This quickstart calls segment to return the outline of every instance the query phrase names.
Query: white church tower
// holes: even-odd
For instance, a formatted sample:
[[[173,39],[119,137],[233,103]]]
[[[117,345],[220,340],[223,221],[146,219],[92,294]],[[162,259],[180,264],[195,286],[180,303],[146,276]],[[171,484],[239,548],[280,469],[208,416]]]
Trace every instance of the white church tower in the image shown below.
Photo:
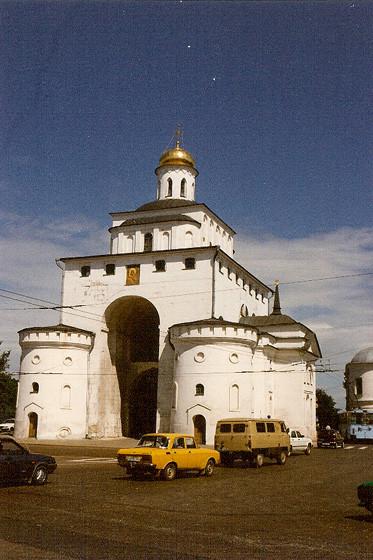
[[[63,438],[137,436],[153,430],[179,430],[195,434],[201,442],[212,443],[216,420],[229,416],[277,416],[315,437],[315,361],[321,356],[315,335],[306,327],[281,313],[277,288],[273,311],[269,314],[273,290],[235,261],[233,246],[234,230],[204,204],[195,201],[197,171],[194,159],[181,145],[181,134],[177,133],[174,147],[163,152],[155,171],[157,179],[157,199],[131,211],[113,212],[110,230],[110,252],[106,254],[61,258],[58,263],[63,272],[60,323],[52,326],[26,328],[19,332],[22,351],[20,385],[15,431],[16,437]]]

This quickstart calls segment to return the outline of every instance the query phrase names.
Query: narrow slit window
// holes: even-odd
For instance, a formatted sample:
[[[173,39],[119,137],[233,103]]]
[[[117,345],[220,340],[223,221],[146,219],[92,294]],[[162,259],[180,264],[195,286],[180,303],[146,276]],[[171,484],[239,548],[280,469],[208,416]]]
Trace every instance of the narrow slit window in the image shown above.
[[[203,396],[204,394],[204,385],[202,384],[197,384],[195,390],[195,395],[198,396]]]
[[[167,181],[168,185],[167,196],[170,197],[172,197],[172,179],[170,178],[169,177]]]
[[[153,236],[151,233],[147,233],[144,237],[144,251],[152,251],[153,245]]]
[[[32,391],[30,392],[34,393],[38,393],[39,391],[39,384],[37,382],[33,382],[32,385]]]
[[[186,180],[184,177],[181,182],[180,195],[181,197],[185,197],[186,195]]]
[[[363,387],[362,378],[360,377],[358,378],[356,378],[355,385],[356,394],[358,395],[362,395],[363,391]]]

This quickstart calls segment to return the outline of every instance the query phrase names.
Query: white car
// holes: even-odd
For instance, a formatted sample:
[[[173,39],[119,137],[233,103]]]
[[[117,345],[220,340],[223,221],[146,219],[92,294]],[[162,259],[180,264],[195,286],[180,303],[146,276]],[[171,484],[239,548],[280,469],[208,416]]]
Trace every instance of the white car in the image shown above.
[[[13,434],[14,430],[15,422],[14,418],[10,418],[12,419],[7,419],[0,423],[0,433],[2,433]]]
[[[307,454],[305,455],[310,455],[312,447],[312,440],[308,437],[301,434],[297,429],[289,428],[288,432],[290,437],[291,453],[301,452]]]

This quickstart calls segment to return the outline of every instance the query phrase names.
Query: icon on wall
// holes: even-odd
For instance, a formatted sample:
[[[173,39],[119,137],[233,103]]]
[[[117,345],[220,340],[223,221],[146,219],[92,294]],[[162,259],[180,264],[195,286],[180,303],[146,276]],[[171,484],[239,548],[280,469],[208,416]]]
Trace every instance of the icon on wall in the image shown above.
[[[128,267],[127,265],[126,281],[126,285],[135,285],[139,284],[140,276],[140,265],[129,265]]]

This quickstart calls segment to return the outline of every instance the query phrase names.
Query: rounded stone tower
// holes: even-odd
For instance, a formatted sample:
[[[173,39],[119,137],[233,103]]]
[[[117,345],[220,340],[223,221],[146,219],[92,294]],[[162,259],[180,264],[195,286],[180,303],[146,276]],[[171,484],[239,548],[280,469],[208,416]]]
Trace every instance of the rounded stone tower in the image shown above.
[[[15,428],[15,436],[21,438],[31,437],[41,439],[70,438],[84,439],[86,432],[86,417],[88,382],[88,361],[94,338],[94,333],[73,327],[60,324],[55,326],[27,328],[19,331],[19,339],[22,350],[19,386]]]

